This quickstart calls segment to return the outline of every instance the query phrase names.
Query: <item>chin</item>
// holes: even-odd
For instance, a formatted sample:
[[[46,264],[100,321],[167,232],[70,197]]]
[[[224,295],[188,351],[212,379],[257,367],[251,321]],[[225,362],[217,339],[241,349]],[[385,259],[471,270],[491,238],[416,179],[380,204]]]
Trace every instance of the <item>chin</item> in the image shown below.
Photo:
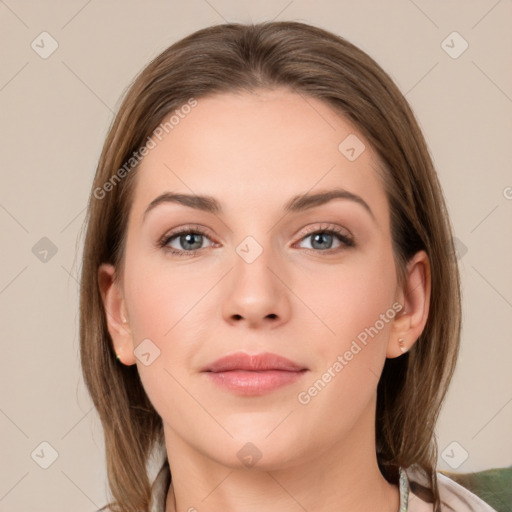
[[[240,432],[230,432],[235,436],[223,445],[219,444],[218,453],[212,455],[218,462],[234,470],[244,469],[252,469],[264,471],[272,471],[292,466],[299,463],[300,459],[304,459],[304,443],[295,438],[288,429],[283,429],[282,435],[275,435],[271,428],[265,428],[264,430],[250,429]],[[296,449],[300,446],[301,450]]]

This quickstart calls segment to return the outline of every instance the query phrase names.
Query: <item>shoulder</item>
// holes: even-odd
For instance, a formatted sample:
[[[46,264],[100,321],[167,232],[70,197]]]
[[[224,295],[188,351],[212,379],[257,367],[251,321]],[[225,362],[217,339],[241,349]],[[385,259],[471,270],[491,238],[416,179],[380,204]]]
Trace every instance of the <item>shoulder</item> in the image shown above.
[[[447,476],[438,471],[436,472],[441,503],[441,512],[495,512],[497,511],[468,489],[459,484]],[[408,512],[433,512],[433,504],[428,502],[419,492],[414,493],[415,486],[410,484],[409,505]],[[424,486],[427,483],[422,475],[416,470],[408,468],[407,473],[410,483],[414,482]]]
[[[447,510],[454,510],[464,512],[468,511],[469,512],[497,512],[493,508],[472,492],[455,481],[439,472],[437,472],[439,491],[442,503],[449,507]]]

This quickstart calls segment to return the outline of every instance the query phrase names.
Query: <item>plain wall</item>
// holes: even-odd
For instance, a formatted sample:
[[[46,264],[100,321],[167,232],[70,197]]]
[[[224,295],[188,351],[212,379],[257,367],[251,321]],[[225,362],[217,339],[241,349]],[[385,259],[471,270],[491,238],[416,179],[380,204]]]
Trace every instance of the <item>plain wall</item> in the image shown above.
[[[2,349],[0,419],[2,454],[0,485],[0,511],[92,511],[106,503],[106,476],[101,426],[83,384],[78,355],[78,281],[82,245],[79,235],[94,173],[104,138],[122,94],[140,69],[173,42],[198,29],[225,21],[297,20],[312,23],[347,38],[372,56],[394,79],[410,103],[425,134],[443,186],[459,246],[464,309],[461,357],[438,424],[439,468],[467,472],[512,464],[512,269],[512,65],[511,1],[330,1],[306,2],[297,0],[238,2],[231,0],[156,1],[112,0],[39,1],[9,0],[0,3],[0,139],[2,143],[0,205],[2,236],[0,291]],[[44,60],[39,54],[52,48],[44,30],[59,43],[57,50]],[[59,457],[45,470],[40,466],[51,462],[53,448]],[[470,46],[456,59],[465,42]]]

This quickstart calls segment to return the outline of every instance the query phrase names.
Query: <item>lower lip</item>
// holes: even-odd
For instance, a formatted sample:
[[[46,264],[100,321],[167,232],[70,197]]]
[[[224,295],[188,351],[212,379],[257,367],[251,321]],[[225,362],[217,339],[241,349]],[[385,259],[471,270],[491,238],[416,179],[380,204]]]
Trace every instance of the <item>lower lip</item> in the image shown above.
[[[305,371],[288,371],[278,370],[256,371],[233,370],[222,372],[205,372],[214,383],[236,394],[248,396],[261,395],[270,392],[288,384],[294,383],[302,377]]]

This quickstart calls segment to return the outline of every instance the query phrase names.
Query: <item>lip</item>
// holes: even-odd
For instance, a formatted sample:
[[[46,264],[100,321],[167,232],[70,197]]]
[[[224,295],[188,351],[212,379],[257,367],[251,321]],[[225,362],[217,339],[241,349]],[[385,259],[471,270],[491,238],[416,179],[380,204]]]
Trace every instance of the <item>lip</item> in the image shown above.
[[[307,368],[288,359],[273,353],[265,353],[252,355],[245,353],[239,352],[221,358],[212,363],[201,370],[212,382],[221,387],[236,394],[248,396],[265,394],[286,385],[297,381],[307,372]]]
[[[263,353],[252,355],[242,352],[238,352],[233,354],[223,357],[206,366],[202,371],[216,372],[222,372],[235,370],[254,371],[267,371],[271,370],[290,371],[298,371],[308,369],[291,360],[273,353]]]

